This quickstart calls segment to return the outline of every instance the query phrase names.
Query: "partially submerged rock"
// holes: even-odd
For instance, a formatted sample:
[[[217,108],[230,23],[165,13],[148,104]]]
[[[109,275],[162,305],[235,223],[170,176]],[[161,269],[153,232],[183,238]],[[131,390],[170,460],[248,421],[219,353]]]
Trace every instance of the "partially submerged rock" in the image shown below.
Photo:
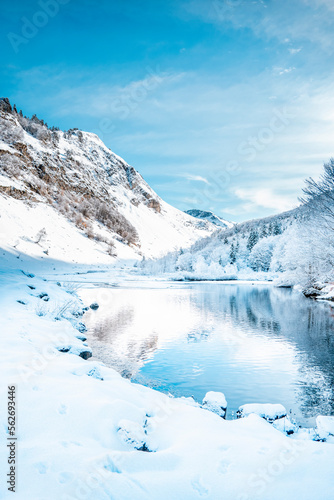
[[[93,310],[97,310],[99,307],[100,306],[96,303],[92,303],[90,306],[91,309]]]
[[[87,331],[87,328],[85,324],[81,322],[79,322],[77,326],[78,331],[81,333],[83,333]]]
[[[38,297],[39,298],[45,301],[49,301],[50,299],[49,295],[45,292],[43,292],[39,294]]]
[[[226,417],[227,403],[225,396],[222,392],[209,391],[203,399],[202,404],[202,408],[206,409],[213,412],[217,414],[224,419]]]
[[[86,360],[92,357],[92,351],[86,344],[84,348],[82,348],[82,344],[80,345],[66,345],[57,347],[58,352],[67,353],[77,355]]]
[[[83,342],[85,342],[87,339],[88,338],[83,335],[78,335],[75,337]]]
[[[269,404],[271,403],[263,404],[253,403],[251,404],[247,404],[240,406],[237,412],[237,418],[243,418],[249,415],[254,413],[264,419],[271,423],[278,419],[282,418],[287,416],[287,412],[284,406],[280,404]]]
[[[84,350],[79,353],[79,355],[80,357],[86,360],[90,358],[91,356],[92,358],[92,354],[91,350]]]
[[[62,353],[66,353],[70,351],[70,348],[68,347],[62,347],[58,348],[58,351]]]

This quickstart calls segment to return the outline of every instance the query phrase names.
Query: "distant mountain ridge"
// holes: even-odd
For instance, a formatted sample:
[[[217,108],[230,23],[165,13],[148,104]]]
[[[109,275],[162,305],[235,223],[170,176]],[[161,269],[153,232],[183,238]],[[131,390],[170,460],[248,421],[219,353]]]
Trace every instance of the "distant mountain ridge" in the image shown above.
[[[207,211],[196,209],[191,209],[184,212],[189,215],[190,215],[195,218],[200,219],[204,221],[208,221],[209,222],[225,229],[232,228],[234,225],[234,223],[225,220],[219,217],[212,212],[211,211]]]

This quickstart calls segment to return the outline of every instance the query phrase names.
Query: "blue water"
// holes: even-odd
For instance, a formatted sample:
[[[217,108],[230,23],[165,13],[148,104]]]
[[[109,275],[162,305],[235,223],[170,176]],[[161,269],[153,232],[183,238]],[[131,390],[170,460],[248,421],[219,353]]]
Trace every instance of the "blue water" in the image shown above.
[[[89,342],[93,349],[94,355],[132,380],[178,396],[192,396],[200,402],[208,390],[223,391],[228,402],[228,418],[233,417],[240,404],[255,402],[264,403],[282,403],[302,425],[312,425],[316,414],[334,415],[334,310],[330,303],[316,302],[288,289],[277,289],[270,285],[203,283],[147,283],[112,288],[93,288],[81,291],[84,301],[97,300],[101,306],[97,312],[90,311],[85,317],[89,330]]]

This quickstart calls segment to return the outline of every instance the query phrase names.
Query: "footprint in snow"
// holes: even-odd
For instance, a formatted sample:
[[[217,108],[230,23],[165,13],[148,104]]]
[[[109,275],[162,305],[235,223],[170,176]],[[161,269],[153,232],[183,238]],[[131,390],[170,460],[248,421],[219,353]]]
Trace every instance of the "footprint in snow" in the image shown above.
[[[104,469],[108,470],[109,472],[116,473],[120,474],[121,472],[120,468],[116,466],[117,459],[116,461],[110,457],[107,457],[107,462],[103,465]]]
[[[61,414],[66,414],[67,412],[67,406],[63,404],[59,406],[58,413]]]
[[[270,449],[266,447],[262,447],[258,449],[257,453],[261,455],[267,455],[270,451]]]
[[[191,483],[192,487],[200,496],[205,497],[207,496],[209,492],[207,488],[204,486],[200,477],[197,477],[193,479]]]
[[[225,460],[221,460],[218,465],[217,469],[220,474],[226,474],[228,471],[231,465],[231,463],[230,462]]]
[[[72,475],[71,474],[66,472],[63,472],[58,475],[58,479],[59,483],[64,484],[68,482],[72,479]]]
[[[47,470],[48,470],[48,466],[46,462],[38,462],[40,463],[36,463],[35,466],[39,473],[42,474],[46,474]]]
[[[81,448],[82,444],[81,443],[73,441],[61,441],[61,445],[65,448],[69,448],[69,447],[74,445],[75,446],[80,446]]]
[[[231,449],[230,446],[222,446],[219,448],[219,452],[220,451],[222,455],[226,455],[230,450]]]

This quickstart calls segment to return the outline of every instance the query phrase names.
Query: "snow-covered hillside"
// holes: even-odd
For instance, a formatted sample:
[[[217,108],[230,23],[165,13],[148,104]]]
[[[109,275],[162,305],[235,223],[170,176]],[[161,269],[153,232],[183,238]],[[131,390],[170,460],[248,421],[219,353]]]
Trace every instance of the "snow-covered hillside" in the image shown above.
[[[274,216],[233,225],[228,228],[220,228],[213,234],[196,242],[190,248],[172,252],[160,259],[144,262],[143,269],[149,273],[173,273],[177,278],[194,279],[270,279],[283,270],[280,262],[283,256],[282,245],[286,234],[292,234],[292,228],[296,228],[300,224],[304,224],[309,216],[308,211],[301,207],[296,209]]]
[[[64,250],[71,245],[72,231],[62,231],[62,227],[71,227],[80,247],[95,248],[96,244],[88,244],[87,237],[98,244],[99,251],[119,258],[160,256],[174,249],[189,246],[202,237],[210,235],[217,227],[209,222],[203,223],[165,203],[150,187],[136,170],[107,148],[96,135],[75,129],[64,132],[49,128],[35,116],[29,120],[11,106],[7,99],[0,99],[0,189],[2,224],[6,225],[2,232],[7,231],[7,224],[10,220],[9,234],[13,245],[25,252],[27,238],[34,239],[36,232],[46,233],[44,249],[52,254],[55,235],[63,242],[57,245]],[[20,227],[26,223],[27,228]],[[56,233],[54,223],[58,228]]]
[[[274,280],[277,285],[286,286],[298,285],[307,296],[328,296],[328,288],[332,287],[334,279],[334,252],[333,225],[329,217],[324,217],[324,208],[317,203],[311,202],[302,205],[293,210],[274,216],[238,224],[229,229],[220,229],[210,236],[197,241],[189,248],[172,252],[162,258],[146,261],[140,267],[145,274],[161,274],[177,280],[229,280],[233,279]]]

